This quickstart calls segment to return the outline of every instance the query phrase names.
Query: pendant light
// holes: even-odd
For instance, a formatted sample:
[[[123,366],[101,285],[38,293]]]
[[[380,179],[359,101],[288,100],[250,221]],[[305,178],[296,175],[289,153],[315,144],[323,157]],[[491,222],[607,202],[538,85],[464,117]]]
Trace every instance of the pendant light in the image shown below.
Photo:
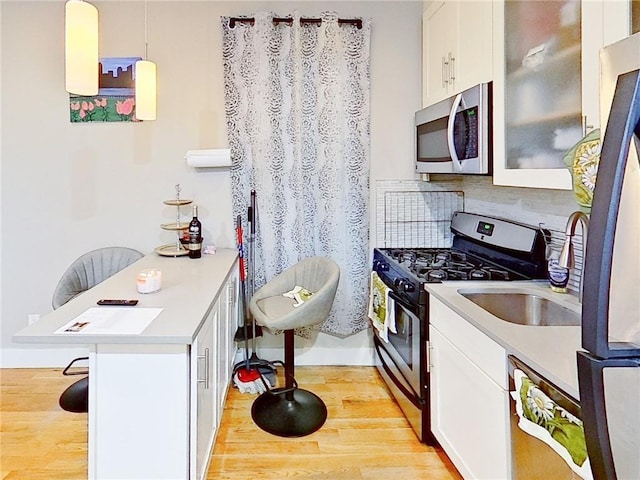
[[[144,27],[145,49],[145,55],[144,60],[137,61],[135,65],[135,98],[136,118],[140,120],[156,120],[156,109],[157,71],[156,64],[148,60],[147,23],[147,1],[145,0]]]
[[[65,5],[65,88],[69,93],[88,96],[97,95],[99,87],[99,63],[98,40],[98,11],[96,7],[84,0],[68,0]]]

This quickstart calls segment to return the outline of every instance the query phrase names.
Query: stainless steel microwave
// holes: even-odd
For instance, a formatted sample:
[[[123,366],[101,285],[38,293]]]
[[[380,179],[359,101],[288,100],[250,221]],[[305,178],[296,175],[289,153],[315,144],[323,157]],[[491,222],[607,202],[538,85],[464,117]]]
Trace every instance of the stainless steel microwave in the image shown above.
[[[491,83],[484,83],[473,87],[459,94],[418,111],[415,115],[416,153],[416,173],[489,174],[491,164],[491,124],[492,120]]]

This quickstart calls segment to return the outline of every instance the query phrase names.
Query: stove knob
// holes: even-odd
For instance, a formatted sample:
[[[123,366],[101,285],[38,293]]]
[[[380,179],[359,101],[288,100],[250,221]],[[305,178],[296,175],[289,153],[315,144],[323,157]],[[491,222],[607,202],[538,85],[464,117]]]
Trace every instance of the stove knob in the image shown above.
[[[401,289],[404,284],[404,280],[397,278],[394,281],[394,286]]]
[[[415,291],[415,287],[412,283],[408,282],[404,284],[404,288],[405,292],[413,292]]]
[[[373,270],[377,272],[380,271],[387,271],[389,270],[389,266],[384,261],[380,260],[374,260],[373,263]]]

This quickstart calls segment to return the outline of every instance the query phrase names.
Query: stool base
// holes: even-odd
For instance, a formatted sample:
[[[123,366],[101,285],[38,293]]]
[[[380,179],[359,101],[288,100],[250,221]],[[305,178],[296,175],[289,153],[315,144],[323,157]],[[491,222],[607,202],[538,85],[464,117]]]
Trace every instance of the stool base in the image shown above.
[[[327,417],[327,409],[323,401],[315,394],[306,390],[295,388],[292,393],[293,400],[286,398],[291,396],[276,389],[261,394],[253,403],[251,412],[254,422],[263,430],[274,435],[285,437],[301,437],[315,432],[324,424]]]

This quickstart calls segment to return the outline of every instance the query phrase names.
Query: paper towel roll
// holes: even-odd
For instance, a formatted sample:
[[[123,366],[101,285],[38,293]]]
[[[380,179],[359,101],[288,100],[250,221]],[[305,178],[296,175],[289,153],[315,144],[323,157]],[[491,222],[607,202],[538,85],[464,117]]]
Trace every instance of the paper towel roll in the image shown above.
[[[230,149],[205,149],[203,150],[188,150],[185,157],[188,166],[200,168],[221,167],[231,167]]]

